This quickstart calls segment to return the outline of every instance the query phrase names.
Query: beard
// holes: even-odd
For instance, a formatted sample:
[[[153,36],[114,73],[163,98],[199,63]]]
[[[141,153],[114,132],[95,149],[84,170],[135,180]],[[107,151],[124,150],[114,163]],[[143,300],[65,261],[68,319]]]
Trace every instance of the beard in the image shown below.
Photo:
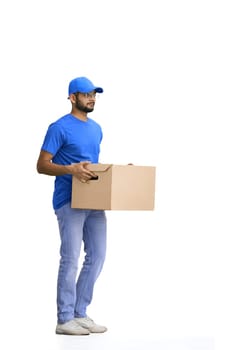
[[[76,109],[86,113],[89,113],[93,111],[94,109],[94,103],[92,103],[93,105],[93,107],[89,107],[80,102],[81,101],[77,98],[76,97],[75,107]]]

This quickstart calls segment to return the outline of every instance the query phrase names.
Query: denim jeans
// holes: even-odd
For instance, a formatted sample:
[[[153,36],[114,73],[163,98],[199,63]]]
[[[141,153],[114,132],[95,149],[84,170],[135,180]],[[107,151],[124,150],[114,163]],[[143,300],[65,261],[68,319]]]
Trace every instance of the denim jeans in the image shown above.
[[[61,242],[60,251],[60,259],[57,284],[57,313],[58,323],[64,323],[76,317],[86,317],[86,311],[87,307],[92,301],[94,285],[102,269],[106,254],[106,216],[104,211],[100,210],[94,210],[72,209],[69,203],[55,211],[58,221]],[[80,270],[79,276],[77,276],[78,268],[78,264],[82,243],[84,248],[85,256],[83,264]]]

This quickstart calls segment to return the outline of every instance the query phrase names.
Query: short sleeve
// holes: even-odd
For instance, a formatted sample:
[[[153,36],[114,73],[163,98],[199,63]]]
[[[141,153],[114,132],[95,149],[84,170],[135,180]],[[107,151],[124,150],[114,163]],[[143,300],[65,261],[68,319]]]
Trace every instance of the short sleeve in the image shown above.
[[[52,123],[48,128],[47,132],[44,139],[41,149],[52,154],[53,155],[55,155],[59,149],[63,146],[65,139],[65,135],[63,130],[61,126],[57,123]]]

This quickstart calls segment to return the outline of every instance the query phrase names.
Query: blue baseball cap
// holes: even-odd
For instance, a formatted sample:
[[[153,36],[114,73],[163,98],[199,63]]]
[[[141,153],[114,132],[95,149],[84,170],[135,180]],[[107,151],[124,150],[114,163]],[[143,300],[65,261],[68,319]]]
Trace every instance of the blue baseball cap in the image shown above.
[[[84,77],[78,77],[70,81],[68,91],[68,95],[73,94],[78,92],[83,93],[88,93],[95,90],[98,93],[103,93],[103,88],[95,86],[88,78]]]

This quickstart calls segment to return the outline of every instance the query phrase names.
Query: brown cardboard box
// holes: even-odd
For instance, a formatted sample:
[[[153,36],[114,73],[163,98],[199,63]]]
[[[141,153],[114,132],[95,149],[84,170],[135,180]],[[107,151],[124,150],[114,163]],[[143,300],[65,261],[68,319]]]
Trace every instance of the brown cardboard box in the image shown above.
[[[156,168],[152,166],[119,165],[103,164],[94,164],[92,163],[88,165],[88,169],[94,172],[98,176],[98,180],[91,180],[87,183],[83,183],[73,176],[72,183],[72,199],[71,208],[90,209],[117,210],[154,210],[155,192],[155,178]]]

